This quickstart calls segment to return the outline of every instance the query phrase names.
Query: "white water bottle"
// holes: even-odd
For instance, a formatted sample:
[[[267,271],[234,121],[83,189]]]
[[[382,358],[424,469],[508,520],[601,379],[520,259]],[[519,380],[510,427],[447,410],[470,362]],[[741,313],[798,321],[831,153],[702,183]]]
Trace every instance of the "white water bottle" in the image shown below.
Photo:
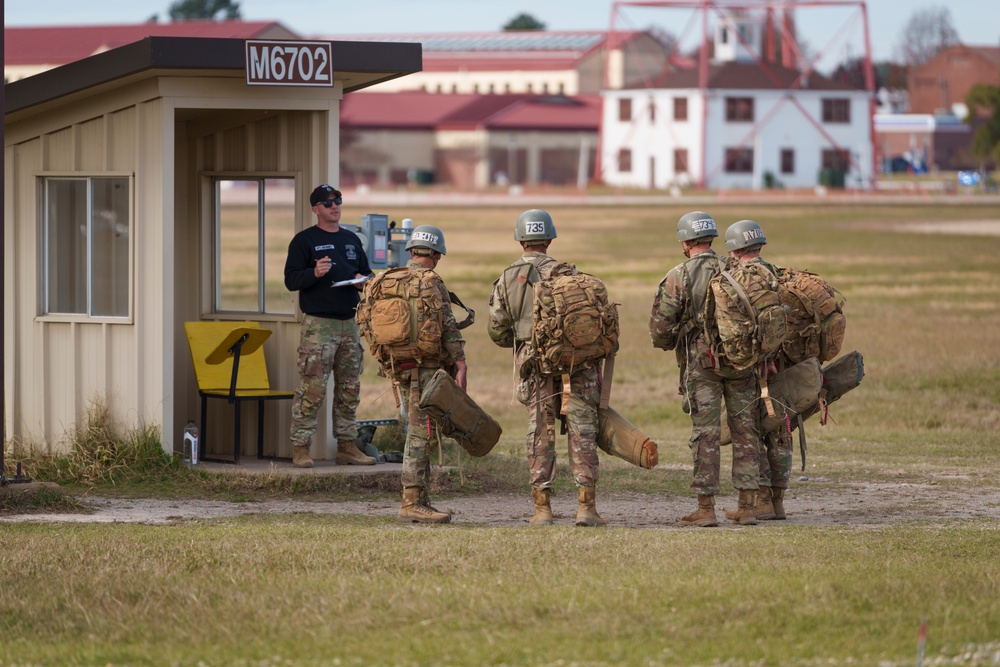
[[[193,420],[189,420],[183,431],[183,444],[182,457],[184,462],[193,465],[197,465],[199,457],[199,431]]]

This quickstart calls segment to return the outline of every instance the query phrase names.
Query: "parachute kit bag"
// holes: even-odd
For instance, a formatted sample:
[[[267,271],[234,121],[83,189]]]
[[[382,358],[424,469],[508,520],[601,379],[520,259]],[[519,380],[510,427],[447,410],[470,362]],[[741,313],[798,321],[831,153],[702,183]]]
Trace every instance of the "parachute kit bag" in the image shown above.
[[[839,293],[827,281],[815,274],[807,271],[785,268],[780,279],[782,287],[781,295],[787,311],[787,336],[782,346],[784,352],[792,362],[797,363],[812,357],[818,358],[821,363],[834,359],[840,352],[845,337],[846,321],[842,308],[843,296],[838,300]]]
[[[499,440],[502,433],[500,425],[473,400],[445,370],[438,369],[424,388],[419,398],[418,407],[427,414],[440,430],[442,435],[453,438],[472,456],[479,457],[487,455]]]
[[[785,418],[787,414],[794,426],[797,415],[813,414],[821,393],[823,384],[823,377],[820,363],[815,359],[810,359],[782,371],[767,380],[771,400],[775,408],[775,415],[765,415],[761,422],[761,432],[766,433],[779,428],[785,428]],[[731,437],[723,401],[721,427],[722,431],[721,444],[731,444]]]
[[[771,398],[776,408],[775,416],[766,415],[763,419],[761,425],[763,432],[769,432],[785,425],[785,415],[791,418],[804,413],[815,406],[822,390],[823,378],[819,361],[813,358],[786,369],[767,380]]]
[[[604,358],[618,348],[619,329],[617,305],[609,301],[606,287],[600,279],[589,274],[578,272],[573,265],[560,262],[551,271],[548,278],[537,282],[533,288],[533,337],[540,371],[546,375],[567,373],[583,362]]]
[[[361,336],[368,342],[371,353],[387,374],[397,362],[415,362],[419,364],[429,361],[439,361],[442,354],[443,302],[438,289],[420,289],[423,279],[433,276],[431,272],[413,271],[403,266],[386,271],[366,283],[357,311],[356,318]]]
[[[837,400],[849,391],[860,385],[864,375],[864,363],[862,354],[856,350],[843,355],[826,366],[822,368],[823,384],[821,395],[823,402],[822,407],[818,402],[800,414],[802,420],[807,419]]]
[[[609,454],[615,456],[635,465],[649,470],[658,464],[658,449],[657,444],[646,436],[623,416],[611,407],[603,407],[598,410],[599,426],[596,442],[599,448]]]
[[[786,335],[785,313],[777,288],[777,281],[763,265],[730,260],[724,270],[710,280],[710,298],[707,302],[705,320],[709,329],[707,338],[718,342],[718,355],[725,358],[735,370],[744,370],[752,367],[766,356],[779,348]]]

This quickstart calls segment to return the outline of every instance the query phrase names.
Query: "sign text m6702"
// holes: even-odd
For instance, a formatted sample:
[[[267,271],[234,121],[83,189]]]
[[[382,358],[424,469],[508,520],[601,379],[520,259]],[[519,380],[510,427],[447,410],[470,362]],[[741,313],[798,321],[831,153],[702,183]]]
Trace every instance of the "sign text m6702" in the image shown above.
[[[246,40],[246,85],[303,86],[333,86],[332,46],[328,42],[255,40]]]

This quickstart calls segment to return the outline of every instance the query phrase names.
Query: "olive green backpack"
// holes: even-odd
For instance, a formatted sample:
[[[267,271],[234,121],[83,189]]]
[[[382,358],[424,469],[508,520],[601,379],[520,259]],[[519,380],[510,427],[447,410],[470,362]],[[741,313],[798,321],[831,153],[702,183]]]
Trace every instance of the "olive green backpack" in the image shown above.
[[[738,371],[751,368],[781,346],[786,334],[786,315],[781,300],[777,278],[762,264],[729,259],[724,270],[710,280],[710,298],[706,300],[706,335],[720,364],[727,363]]]
[[[618,350],[619,326],[617,304],[610,302],[605,284],[595,276],[577,271],[572,264],[561,262],[553,267],[548,277],[533,285],[533,340],[540,371],[545,374],[564,374],[586,361],[601,359]]]

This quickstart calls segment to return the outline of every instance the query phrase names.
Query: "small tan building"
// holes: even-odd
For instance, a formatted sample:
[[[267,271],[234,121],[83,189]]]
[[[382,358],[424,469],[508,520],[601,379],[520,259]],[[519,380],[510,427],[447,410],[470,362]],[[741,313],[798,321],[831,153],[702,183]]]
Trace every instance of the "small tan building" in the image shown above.
[[[4,394],[7,437],[63,449],[65,433],[82,423],[93,400],[105,401],[121,424],[160,426],[165,450],[177,447],[185,420],[198,417],[200,405],[184,327],[185,321],[254,320],[274,333],[264,347],[272,387],[295,389],[299,315],[295,296],[284,289],[282,272],[288,241],[295,232],[313,223],[307,194],[318,183],[339,181],[339,109],[343,94],[421,70],[421,45],[401,43],[320,42],[333,65],[333,85],[248,85],[244,40],[151,37],[6,85],[4,216]],[[265,453],[287,457],[290,409],[287,401],[265,402]],[[232,453],[232,406],[212,400],[207,453]],[[242,453],[256,453],[256,411],[252,406],[243,413]],[[327,416],[314,440],[313,457],[326,458],[334,449]]]

